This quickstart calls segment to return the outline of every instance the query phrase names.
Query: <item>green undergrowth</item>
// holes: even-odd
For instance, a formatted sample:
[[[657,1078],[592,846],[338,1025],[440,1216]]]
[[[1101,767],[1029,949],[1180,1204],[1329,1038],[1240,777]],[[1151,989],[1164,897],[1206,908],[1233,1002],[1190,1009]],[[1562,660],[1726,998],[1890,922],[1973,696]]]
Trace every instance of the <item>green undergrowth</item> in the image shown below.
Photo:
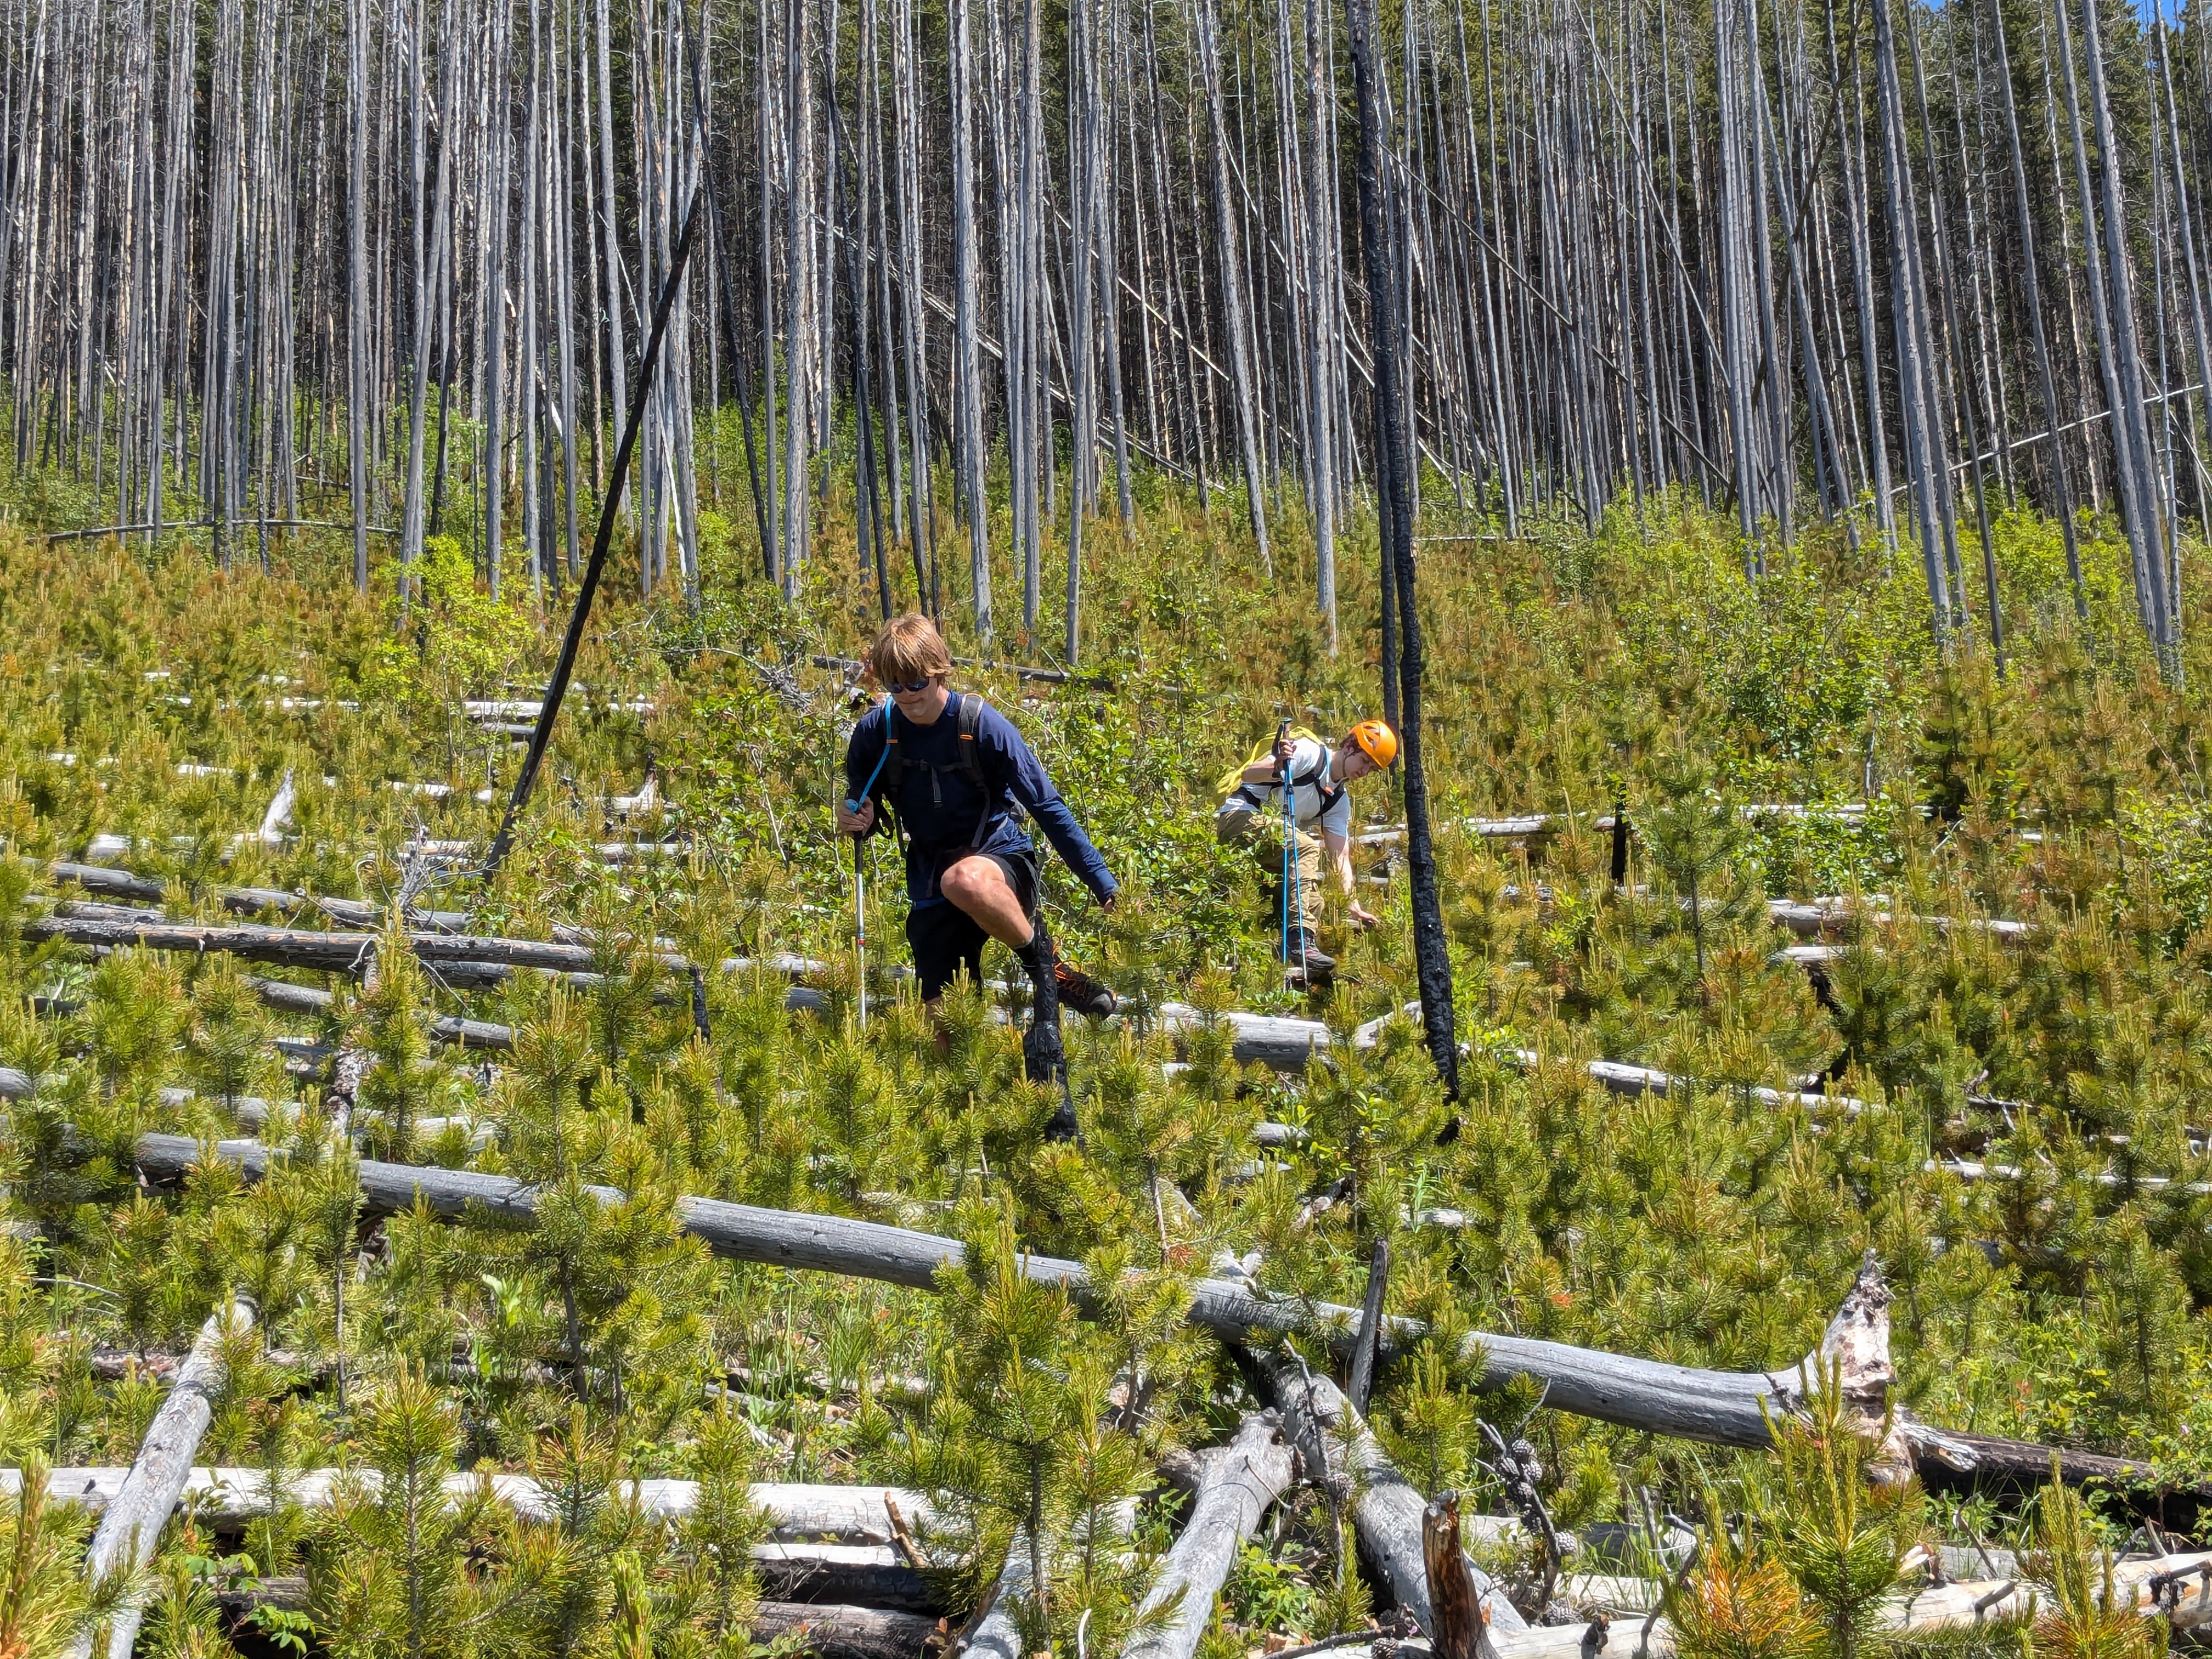
[[[260,918],[322,927],[305,896],[389,900],[416,836],[482,846],[495,827],[520,751],[465,700],[535,700],[566,611],[523,580],[493,601],[459,542],[433,541],[414,603],[355,596],[345,549],[289,543],[271,572],[9,533],[0,538],[0,1063],[23,1075],[8,1104],[0,1241],[0,1456],[58,1467],[127,1462],[161,1395],[161,1367],[229,1293],[260,1310],[234,1345],[202,1462],[377,1471],[331,1509],[283,1507],[240,1535],[176,1527],[146,1588],[147,1651],[688,1654],[747,1651],[746,1480],[889,1482],[932,1492],[940,1529],[923,1538],[954,1623],[1017,1540],[1048,1588],[1024,1606],[1029,1650],[1117,1651],[1180,1501],[1149,1486],[1176,1447],[1220,1440],[1253,1408],[1250,1384],[1212,1340],[1184,1327],[1192,1280],[1237,1257],[1272,1294],[1356,1304],[1376,1243],[1391,1249],[1389,1306],[1429,1334],[1385,1370],[1375,1421],[1425,1490],[1510,1509],[1482,1423],[1525,1437],[1562,1529],[1686,1515],[1707,1528],[1677,1624],[1701,1656],[1865,1652],[1868,1586],[1939,1534],[2040,1549],[2091,1574],[2129,1495],[2103,1492],[2086,1516],[1916,1488],[1850,1510],[1870,1453],[1844,1423],[1793,1431],[1779,1457],[1645,1437],[1486,1387],[1476,1332],[1507,1332],[1731,1370],[1790,1367],[1872,1249],[1893,1288],[1898,1396],[1941,1425],[2127,1453],[2170,1482],[2212,1479],[2212,823],[2206,817],[2203,673],[2175,689],[2134,646],[2113,540],[2087,541],[2088,623],[2074,622],[2053,530],[2024,515],[2000,526],[2008,614],[2001,678],[1986,643],[1938,659],[1914,601],[1915,563],[1863,527],[1817,526],[1755,586],[1732,531],[1686,500],[1502,537],[1437,506],[1423,533],[1487,538],[1423,544],[1426,738],[1459,1033],[1470,1060],[1455,1103],[1404,1019],[1296,1079],[1238,1066],[1231,1008],[1328,1019],[1340,1038],[1413,996],[1401,856],[1362,850],[1386,927],[1323,938],[1343,960],[1334,990],[1293,996],[1272,959],[1274,909],[1250,856],[1214,839],[1208,790],[1281,714],[1335,730],[1376,709],[1372,526],[1346,537],[1343,646],[1333,659],[1302,597],[1312,554],[1285,514],[1271,584],[1222,503],[1159,498],[1133,530],[1102,525],[1079,670],[1108,686],[963,674],[1014,715],[1122,878],[1129,902],[1108,919],[1055,867],[1054,928],[1131,1013],[1071,1034],[1079,1146],[1048,1142],[1016,1030],[979,989],[950,1002],[940,1034],[886,971],[902,920],[895,872],[876,852],[868,921],[874,978],[865,1027],[857,1018],[849,852],[826,833],[857,695],[816,656],[850,658],[876,601],[833,551],[849,506],[826,502],[819,559],[789,607],[758,576],[749,531],[714,520],[696,605],[611,576],[515,857],[488,885],[453,861],[417,902],[539,939],[580,927],[598,976],[458,988],[387,947],[381,983],[129,949],[100,959],[32,943],[21,926],[99,836],[183,919],[234,921],[224,888],[293,895]],[[679,1226],[686,1194],[891,1222],[967,1242],[935,1294],[711,1259]],[[1310,1487],[1249,1547],[1208,1639],[1209,1655],[1356,1623],[1374,1600],[1338,1515]],[[538,1203],[536,1224],[360,1214],[357,1154],[514,1176]],[[149,1131],[258,1137],[276,1157],[260,1182],[210,1158],[179,1191],[143,1188],[131,1148]],[[40,1588],[23,1618],[80,1615],[62,1595],[77,1545],[64,1510],[3,1513]],[[424,1496],[447,1474],[532,1473],[562,1498],[553,1521]],[[787,1012],[785,978],[752,968],[708,972],[695,988],[655,955],[815,957],[824,1013]],[[272,1045],[364,1047],[372,1060],[350,1147],[334,1133],[313,1057]],[[1769,919],[1770,899],[1838,898],[1858,917],[1815,967]],[[1081,1310],[1013,1271],[1021,1252],[1079,1258],[1112,1296]],[[666,1526],[620,1501],[625,1477],[702,1482],[702,1503]],[[1663,1095],[1610,1094],[1578,1062],[1632,1061],[1688,1080]],[[305,1578],[305,1613],[226,1612],[256,1579]],[[434,1016],[512,1026],[512,1053],[437,1045]],[[336,992],[323,1013],[276,1012],[248,976]],[[1474,834],[1464,820],[1559,814],[1553,831],[1516,842]],[[2048,1639],[2103,1640],[2086,1590]],[[1399,821],[1383,782],[1354,797],[1376,828]],[[1257,1153],[1262,1119],[1301,1127],[1303,1143]],[[2046,1635],[1992,1627],[1976,1652],[2011,1652]],[[1627,882],[1598,818],[1625,807]],[[256,833],[288,772],[292,823]],[[1046,647],[1002,635],[992,654],[1045,662]],[[1196,1026],[1172,1038],[1152,1013],[1194,1005]],[[1001,572],[1000,615],[1019,617],[1018,573]],[[673,854],[606,854],[607,843],[675,843]]]

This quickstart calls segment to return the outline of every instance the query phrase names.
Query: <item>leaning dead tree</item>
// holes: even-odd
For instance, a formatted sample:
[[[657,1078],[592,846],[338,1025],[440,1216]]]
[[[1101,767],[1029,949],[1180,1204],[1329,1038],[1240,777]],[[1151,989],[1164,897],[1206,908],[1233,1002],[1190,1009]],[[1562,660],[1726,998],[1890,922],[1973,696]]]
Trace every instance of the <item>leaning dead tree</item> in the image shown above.
[[[310,524],[345,532],[356,580],[406,585],[434,538],[451,538],[489,582],[550,598],[573,581],[691,190],[708,191],[711,273],[679,307],[634,457],[635,580],[696,586],[702,506],[759,538],[758,569],[798,596],[823,514],[854,505],[857,569],[878,603],[947,611],[982,638],[1015,625],[994,603],[1018,581],[1023,630],[1079,653],[1085,527],[1111,486],[1119,518],[1133,514],[1133,466],[1181,482],[1283,582],[1305,583],[1333,640],[1340,532],[1371,507],[1401,544],[1426,498],[1522,522],[1680,492],[1735,520],[1749,575],[1808,524],[1838,520],[1921,566],[1932,629],[1962,649],[2001,642],[1988,520],[2008,500],[2118,514],[2144,633],[2175,668],[2182,526],[2211,526],[2202,182],[2212,155],[2212,60],[2200,29],[2053,0],[1996,13],[1974,3],[1564,6],[1415,0],[1371,20],[1371,99],[1355,97],[1356,11],[1333,0],[873,1],[822,13],[761,0],[708,9],[429,0],[298,9],[261,0],[0,3],[0,331],[17,470],[66,474],[90,533],[201,538],[228,564]],[[1381,193],[1373,226],[1354,198],[1364,119]]]

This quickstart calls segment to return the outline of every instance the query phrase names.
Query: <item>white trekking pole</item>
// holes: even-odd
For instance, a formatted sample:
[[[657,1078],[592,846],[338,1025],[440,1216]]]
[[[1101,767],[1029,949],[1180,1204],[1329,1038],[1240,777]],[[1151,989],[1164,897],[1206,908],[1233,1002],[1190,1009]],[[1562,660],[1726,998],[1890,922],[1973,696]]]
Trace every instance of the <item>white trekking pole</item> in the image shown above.
[[[1284,857],[1283,896],[1283,950],[1286,988],[1291,988],[1291,942],[1294,927],[1297,942],[1297,977],[1302,983],[1308,979],[1296,821],[1295,789],[1291,760],[1281,757],[1281,751],[1289,737],[1291,722],[1286,718],[1279,724],[1277,745],[1283,805]]]

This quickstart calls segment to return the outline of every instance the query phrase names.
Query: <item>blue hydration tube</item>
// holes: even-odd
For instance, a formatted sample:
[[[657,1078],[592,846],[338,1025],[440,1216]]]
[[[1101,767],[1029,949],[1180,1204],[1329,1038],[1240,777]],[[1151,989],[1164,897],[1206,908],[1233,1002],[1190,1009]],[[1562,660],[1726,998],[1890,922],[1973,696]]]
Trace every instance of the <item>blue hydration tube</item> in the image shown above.
[[[857,814],[860,801],[868,797],[880,775],[887,757],[890,745],[890,720],[891,717],[891,701],[887,694],[881,706],[884,714],[885,740],[874,768],[857,797],[848,796],[845,801],[846,811],[851,814]]]

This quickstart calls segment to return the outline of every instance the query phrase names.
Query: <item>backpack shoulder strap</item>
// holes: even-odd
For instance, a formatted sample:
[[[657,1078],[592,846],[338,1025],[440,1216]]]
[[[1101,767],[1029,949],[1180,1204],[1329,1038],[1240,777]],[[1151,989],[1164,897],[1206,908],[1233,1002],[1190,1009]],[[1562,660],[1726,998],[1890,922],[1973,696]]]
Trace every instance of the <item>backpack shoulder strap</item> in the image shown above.
[[[895,805],[902,777],[903,754],[897,731],[898,717],[895,705],[887,696],[884,701],[884,750],[880,769],[880,778],[884,802]]]
[[[982,804],[970,845],[980,848],[1000,804],[999,799],[1006,780],[1002,777],[994,782],[985,768],[986,751],[979,738],[981,720],[987,706],[979,693],[963,693],[957,709],[957,743],[955,765],[962,775],[977,791]]]
[[[959,696],[957,712],[957,745],[956,763],[962,775],[976,788],[988,795],[991,791],[983,764],[982,750],[978,736],[981,715],[985,708],[983,699],[976,693],[963,693]]]
[[[1333,757],[1325,747],[1322,763],[1303,774],[1294,776],[1291,787],[1295,788],[1314,787],[1316,790],[1317,816],[1328,813],[1344,795],[1348,787],[1343,781],[1334,781],[1325,784],[1322,781],[1330,772]]]

